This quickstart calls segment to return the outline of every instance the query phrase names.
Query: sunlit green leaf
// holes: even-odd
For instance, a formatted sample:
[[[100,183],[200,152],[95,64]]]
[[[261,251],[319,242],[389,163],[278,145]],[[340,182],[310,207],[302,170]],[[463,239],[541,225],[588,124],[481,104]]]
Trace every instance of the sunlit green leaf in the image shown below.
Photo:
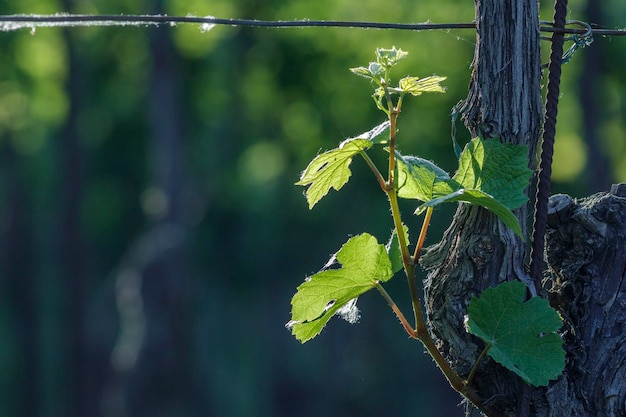
[[[369,69],[361,66],[362,67],[358,67],[350,68],[350,71],[355,74],[369,79],[372,79],[372,75]]]
[[[379,137],[389,130],[390,124],[391,123],[387,120],[384,121],[370,130],[359,135],[352,139],[366,139],[376,144],[387,143],[387,136],[383,139],[379,139]]]
[[[292,306],[292,317],[287,326],[295,337],[303,343],[318,335],[331,317],[341,311],[343,307],[355,308],[354,301],[357,297],[375,287],[377,281],[383,282],[389,280],[393,275],[391,262],[384,244],[379,244],[375,237],[365,233],[349,239],[333,257],[329,263],[333,265],[335,260],[341,264],[341,269],[325,269],[307,278],[304,283],[299,286],[291,302]]]
[[[528,167],[527,147],[521,145],[505,144],[496,139],[483,140],[479,138],[475,138],[466,145],[459,160],[459,168],[453,178],[462,188],[471,189],[478,189],[491,196],[500,203],[510,209],[518,208],[528,200],[524,192],[529,182],[531,171]]]
[[[511,210],[489,195],[480,190],[461,188],[451,193],[446,194],[431,200],[418,207],[416,213],[419,214],[429,207],[433,207],[445,202],[465,202],[483,207],[497,215],[504,224],[511,229],[518,235],[523,238],[523,234],[518,220]]]
[[[446,79],[446,77],[434,76],[423,78],[410,76],[401,79],[399,82],[399,89],[404,92],[416,96],[426,92],[434,92],[445,93],[445,88],[440,83]]]
[[[309,204],[310,209],[333,188],[337,190],[341,189],[349,179],[351,175],[349,166],[353,157],[360,152],[368,149],[375,143],[385,143],[386,139],[377,139],[382,135],[389,130],[390,122],[386,120],[370,130],[352,138],[347,139],[341,143],[339,147],[321,154],[314,158],[301,175],[300,181],[296,182],[296,185],[309,186],[306,192],[306,197]]]
[[[484,291],[480,298],[473,297],[468,308],[468,315],[466,326],[468,332],[479,337],[489,346],[488,355],[508,369],[514,372],[528,383],[537,386],[544,386],[561,374],[565,364],[565,353],[562,347],[562,340],[557,333],[563,322],[558,313],[551,307],[546,299],[535,297],[525,302],[526,286],[518,281],[504,283]]]
[[[522,238],[522,231],[518,220],[511,210],[518,207],[527,200],[524,190],[527,186],[531,173],[527,166],[526,147],[500,143],[497,139],[483,140],[475,137],[461,152],[458,171],[452,178],[443,170],[431,162],[417,157],[397,155],[398,167],[398,196],[402,198],[415,199],[425,202],[417,210],[418,215],[428,207],[433,207],[443,203],[464,202],[481,206],[493,212],[510,228]]]
[[[383,66],[380,63],[376,62],[370,62],[369,67],[368,65],[368,70],[374,78],[384,74],[385,70]]]
[[[398,171],[397,188],[398,186],[398,196],[402,198],[413,199],[417,199],[426,202],[432,200],[435,196],[436,189],[441,190],[447,186],[448,193],[456,190],[449,186],[450,175],[432,162],[415,156],[404,156],[396,152]]]
[[[381,64],[385,67],[389,68],[393,66],[398,62],[408,56],[408,52],[398,49],[395,46],[390,49],[380,48],[376,49],[377,62]]]
[[[356,138],[351,138],[341,143],[339,147],[319,155],[311,161],[302,174],[296,185],[309,186],[305,192],[308,204],[310,209],[327,194],[330,189],[340,190],[347,182],[352,174],[349,167],[353,157],[362,151],[370,148],[373,144],[371,140]]]

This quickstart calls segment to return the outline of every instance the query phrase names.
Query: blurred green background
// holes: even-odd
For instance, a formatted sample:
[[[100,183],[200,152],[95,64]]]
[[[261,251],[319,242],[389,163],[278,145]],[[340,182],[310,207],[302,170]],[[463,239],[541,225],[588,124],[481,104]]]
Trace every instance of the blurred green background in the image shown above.
[[[319,338],[301,346],[284,327],[290,316],[290,298],[306,275],[317,271],[349,236],[368,231],[386,241],[392,226],[385,199],[362,160],[353,162],[353,178],[341,193],[333,192],[309,213],[302,188],[292,185],[311,158],[346,138],[368,130],[383,120],[371,101],[369,84],[347,70],[372,60],[375,47],[400,47],[411,54],[399,67],[397,75],[447,75],[447,93],[407,99],[400,122],[401,150],[434,160],[450,172],[456,167],[450,139],[450,110],[466,94],[474,48],[474,31],[413,32],[347,29],[273,29],[218,27],[203,33],[196,24],[171,27],[133,27],[43,28],[0,33],[0,381],[0,416],[47,417],[155,417],[462,416],[459,397],[449,388],[419,344],[408,339],[382,298],[371,292],[358,301],[363,316],[357,326],[333,319]],[[626,38],[599,38],[564,67],[552,191],[580,197],[609,188],[612,182],[626,181]],[[0,14],[60,12],[130,14],[157,13],[262,19],[322,19],[403,22],[471,22],[475,13],[472,1],[290,0],[143,0],[2,0]],[[626,26],[626,3],[616,0],[570,1],[570,17],[610,27]],[[435,212],[428,242],[435,242],[451,219],[452,208]],[[387,287],[404,308],[410,307],[402,278]],[[550,20],[552,3],[542,4],[542,19]],[[464,143],[470,137],[459,125],[458,139]],[[418,219],[407,218],[410,227],[418,227]]]

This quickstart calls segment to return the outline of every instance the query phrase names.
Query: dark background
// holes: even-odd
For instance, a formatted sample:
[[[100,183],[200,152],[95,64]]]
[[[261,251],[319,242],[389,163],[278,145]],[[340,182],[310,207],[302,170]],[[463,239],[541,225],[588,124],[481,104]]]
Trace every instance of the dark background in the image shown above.
[[[386,200],[362,160],[353,161],[353,178],[341,193],[332,192],[309,213],[302,188],[293,185],[311,157],[381,122],[384,115],[375,109],[367,81],[351,74],[347,68],[369,63],[376,47],[397,46],[411,53],[396,75],[447,75],[447,93],[407,99],[400,121],[400,149],[435,161],[450,172],[456,164],[450,138],[450,109],[466,95],[474,46],[473,31],[408,32],[348,29],[265,29],[218,27],[203,33],[196,24],[171,27],[137,27],[39,28],[0,33],[0,416],[92,417],[154,417],[461,416],[460,401],[417,342],[409,340],[383,299],[373,292],[358,300],[363,317],[357,326],[333,319],[320,337],[301,346],[284,327],[290,316],[290,298],[306,276],[319,270],[348,237],[366,231],[385,241],[392,227]],[[626,181],[626,38],[597,38],[593,46],[578,52],[564,70],[552,190],[580,197],[609,188],[612,182]],[[322,19],[403,22],[472,22],[474,13],[472,1],[290,0],[138,1],[2,0],[0,13],[149,13],[265,19]],[[618,0],[570,1],[570,17],[610,27],[626,27],[626,5]],[[428,242],[435,243],[452,216],[453,207],[435,212]],[[403,278],[397,278],[386,287],[408,313],[409,302]],[[405,220],[416,237],[420,220],[408,215]],[[551,20],[551,4],[545,4],[541,19]],[[459,123],[458,140],[470,139]],[[407,215],[415,207],[404,204]]]

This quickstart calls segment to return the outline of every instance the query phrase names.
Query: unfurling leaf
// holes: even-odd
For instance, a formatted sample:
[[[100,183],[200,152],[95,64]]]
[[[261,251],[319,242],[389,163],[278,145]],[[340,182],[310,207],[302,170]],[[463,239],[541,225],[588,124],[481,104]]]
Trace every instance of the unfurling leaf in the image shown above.
[[[379,77],[384,74],[385,70],[383,66],[380,63],[376,62],[370,62],[368,66],[368,71],[371,73],[372,77]]]
[[[395,47],[395,46],[390,49],[380,48],[376,49],[377,62],[387,68],[391,68],[393,66],[398,62],[407,57],[409,53]]]
[[[436,76],[432,76],[424,78],[410,76],[401,79],[399,82],[399,89],[404,92],[416,96],[426,92],[434,92],[445,93],[445,88],[440,83],[448,77]]]
[[[376,144],[385,143],[387,142],[387,139],[377,139],[390,128],[390,121],[386,120],[368,131],[361,134],[353,139],[366,139],[371,141]]]
[[[355,74],[369,79],[373,79],[372,74],[369,69],[361,66],[362,67],[358,67],[350,68],[350,71]]]
[[[331,259],[341,263],[341,269],[325,269],[307,278],[304,283],[299,286],[291,302],[292,306],[292,317],[287,326],[295,337],[303,343],[318,335],[331,317],[338,313],[345,319],[356,321],[359,312],[355,310],[357,297],[375,287],[376,283],[389,280],[393,275],[391,263],[384,244],[379,244],[375,237],[365,233],[349,239]]]
[[[526,288],[523,283],[517,281],[500,284],[496,287],[485,290],[479,298],[473,297],[469,305],[466,326],[468,332],[479,337],[489,346],[488,355],[501,364],[521,377],[525,382],[537,386],[544,386],[561,374],[565,364],[565,354],[560,336],[556,333],[562,325],[562,320],[558,313],[551,307],[546,299],[535,297],[525,302]]]

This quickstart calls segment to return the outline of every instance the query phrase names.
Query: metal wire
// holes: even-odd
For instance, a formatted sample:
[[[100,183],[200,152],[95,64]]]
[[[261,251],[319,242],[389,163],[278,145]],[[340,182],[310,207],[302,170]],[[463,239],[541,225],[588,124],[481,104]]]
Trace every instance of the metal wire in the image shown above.
[[[70,14],[37,15],[33,14],[21,14],[19,15],[0,15],[0,31],[14,30],[24,28],[49,27],[102,26],[126,26],[192,24],[233,26],[234,27],[300,28],[323,27],[420,31],[430,30],[476,29],[476,22],[460,23],[399,23],[360,21],[319,20],[261,20],[247,19],[188,16],[144,15],[92,15]],[[591,28],[592,35],[603,36],[626,36],[626,29],[621,28],[617,29],[593,28],[588,24],[578,21],[572,21],[567,24],[583,23],[584,28],[566,27],[556,27],[548,22],[542,22],[540,29],[543,32],[583,35]]]
[[[440,24],[427,22],[423,23],[396,23],[353,21],[321,20],[280,20],[276,21],[212,17],[152,15],[89,15],[56,14],[52,15],[0,15],[0,31],[5,26],[7,31],[22,28],[61,26],[67,27],[80,26],[130,26],[175,24],[184,23],[188,24],[219,25],[239,27],[297,28],[314,27],[326,27],[374,29],[413,30],[413,31],[428,30],[470,29],[475,28],[475,23],[450,23]]]

